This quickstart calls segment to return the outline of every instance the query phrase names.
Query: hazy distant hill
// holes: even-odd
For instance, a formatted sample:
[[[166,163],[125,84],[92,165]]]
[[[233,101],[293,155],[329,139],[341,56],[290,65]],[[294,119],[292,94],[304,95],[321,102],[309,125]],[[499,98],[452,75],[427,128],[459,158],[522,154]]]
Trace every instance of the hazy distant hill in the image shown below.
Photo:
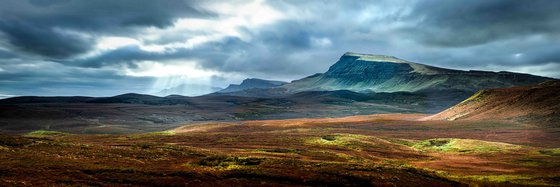
[[[465,71],[448,69],[430,66],[407,61],[390,56],[378,55],[370,55],[353,53],[347,52],[335,64],[331,66],[327,72],[315,75],[298,80],[280,87],[286,92],[293,93],[304,91],[347,90],[360,92],[364,91],[383,92],[399,92],[404,91],[408,92],[423,91],[459,90],[473,93],[481,89],[496,88],[535,84],[552,79],[543,77],[526,74],[507,72],[471,71]]]
[[[537,85],[497,89],[481,90],[466,100],[438,114],[425,118],[425,120],[511,120],[530,123],[534,124],[560,126],[560,81],[548,81]]]
[[[287,84],[286,82],[270,80],[257,79],[255,78],[249,78],[251,79],[246,79],[242,81],[242,83],[238,85],[236,84],[231,84],[226,88],[219,91],[217,92],[220,93],[226,93],[235,92],[252,89],[259,88],[272,88],[280,86]]]
[[[164,89],[154,94],[160,96],[176,95],[195,96],[202,95],[214,92],[223,89],[219,87],[214,87],[209,85],[191,84],[181,84],[174,87]]]

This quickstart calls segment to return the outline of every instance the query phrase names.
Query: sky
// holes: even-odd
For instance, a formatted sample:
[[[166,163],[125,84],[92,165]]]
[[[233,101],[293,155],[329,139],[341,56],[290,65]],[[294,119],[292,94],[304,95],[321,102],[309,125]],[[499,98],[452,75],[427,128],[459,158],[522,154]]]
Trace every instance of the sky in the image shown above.
[[[365,1],[235,0],[231,1],[157,0],[0,0],[0,97],[31,95],[47,96],[62,95],[109,96],[132,92],[136,93],[157,94],[162,90],[177,87],[194,89],[179,90],[184,95],[194,95],[212,91],[211,87],[223,87],[250,78],[290,81],[325,71],[345,52],[391,55],[410,61],[440,67],[466,70],[511,71],[560,78],[560,1],[554,0],[517,1],[513,0],[388,0]]]

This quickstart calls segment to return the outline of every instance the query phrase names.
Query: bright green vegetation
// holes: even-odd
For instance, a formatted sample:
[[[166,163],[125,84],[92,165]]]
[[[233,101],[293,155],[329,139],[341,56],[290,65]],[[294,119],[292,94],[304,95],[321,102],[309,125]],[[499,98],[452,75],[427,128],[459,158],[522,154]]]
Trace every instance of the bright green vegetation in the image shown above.
[[[474,94],[465,100],[460,103],[461,104],[463,104],[471,101],[475,101],[481,98],[481,96],[487,91],[483,90],[479,90],[481,91],[478,91]]]
[[[171,136],[176,134],[176,132],[171,130],[166,130],[168,131],[160,131],[152,132],[148,133],[136,134],[129,135],[125,137],[123,137],[121,138],[128,139],[138,139],[150,137],[159,136]]]
[[[415,145],[415,142],[411,140],[402,139],[394,138],[382,138],[382,139],[394,144],[398,144],[407,146],[411,147]]]
[[[30,132],[25,135],[32,136],[60,136],[69,135],[69,133],[67,133],[56,131],[42,130],[38,130],[36,131]]]
[[[362,135],[350,134],[338,134],[336,135],[326,135],[321,137],[309,139],[308,142],[310,144],[320,145],[335,146],[342,147],[355,150],[360,150],[372,143],[368,140],[370,137]]]
[[[168,131],[160,131],[148,133],[150,135],[175,135],[176,133],[177,132],[170,130],[166,130]]]
[[[492,142],[477,140],[466,139],[444,138],[437,138],[435,139],[430,139],[422,141],[415,143],[412,147],[417,149],[431,151],[453,152],[460,153],[477,153],[500,152],[504,152],[513,150],[521,148],[521,146],[510,144],[504,143]]]
[[[560,148],[557,148],[553,149],[548,149],[540,150],[539,153],[542,154],[552,156],[560,156]]]

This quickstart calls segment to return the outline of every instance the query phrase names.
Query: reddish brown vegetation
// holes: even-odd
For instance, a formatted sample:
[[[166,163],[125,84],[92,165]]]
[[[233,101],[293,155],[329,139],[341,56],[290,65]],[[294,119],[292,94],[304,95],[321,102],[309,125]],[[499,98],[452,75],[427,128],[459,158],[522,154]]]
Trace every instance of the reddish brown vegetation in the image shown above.
[[[236,123],[211,123],[185,126],[176,129],[175,134],[171,132],[125,135],[66,135],[62,134],[25,136],[13,135],[0,135],[0,185],[46,186],[57,185],[103,185],[180,186],[184,185],[241,186],[253,185],[276,186],[340,185],[361,186],[365,185],[384,186],[455,186],[468,183],[499,185],[523,184],[540,185],[558,185],[560,154],[555,148],[560,141],[559,128],[546,128],[507,122],[463,121],[454,122],[442,121],[415,121],[426,115],[410,114],[390,114],[336,118],[248,121]],[[472,148],[470,144],[453,145],[446,140],[427,147],[418,147],[424,140],[438,137],[477,139],[491,142],[480,142],[489,146]],[[473,179],[466,176],[497,176],[508,175],[507,181]],[[506,142],[510,144],[492,142]]]
[[[455,106],[435,115],[425,118],[425,120],[510,120],[538,125],[545,125],[560,126],[560,81],[549,81],[533,86],[528,86],[497,89],[483,90],[477,93],[470,98]]]

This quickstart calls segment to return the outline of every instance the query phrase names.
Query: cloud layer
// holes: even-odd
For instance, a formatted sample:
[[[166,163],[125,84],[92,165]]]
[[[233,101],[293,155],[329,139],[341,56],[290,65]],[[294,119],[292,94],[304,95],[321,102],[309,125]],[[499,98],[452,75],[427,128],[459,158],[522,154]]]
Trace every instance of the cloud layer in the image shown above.
[[[338,1],[210,1],[165,0],[161,1],[137,0],[35,0],[23,1],[0,0],[2,4],[0,8],[0,95],[111,95],[128,92],[149,93],[183,84],[206,84],[211,87],[223,87],[249,77],[285,80],[291,80],[324,71],[345,51],[392,55],[412,61],[447,68],[515,71],[560,78],[560,11],[560,1],[535,0],[530,2],[503,0],[446,1],[442,0]]]

